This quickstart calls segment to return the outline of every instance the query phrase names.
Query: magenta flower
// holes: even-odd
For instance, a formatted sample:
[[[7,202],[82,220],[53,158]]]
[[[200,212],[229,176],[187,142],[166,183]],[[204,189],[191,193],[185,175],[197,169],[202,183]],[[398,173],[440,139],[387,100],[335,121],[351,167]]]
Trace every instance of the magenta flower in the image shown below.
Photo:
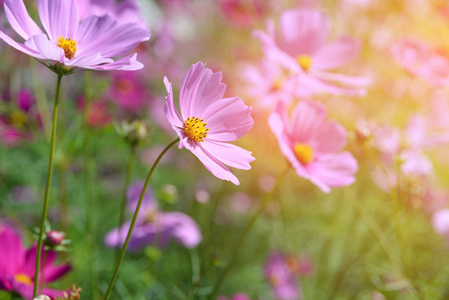
[[[251,116],[251,107],[246,106],[240,98],[236,97],[223,99],[226,87],[221,81],[222,74],[220,72],[214,73],[201,62],[197,62],[189,69],[182,83],[179,100],[181,115],[177,110],[173,101],[173,93],[171,84],[165,76],[164,81],[168,93],[164,110],[167,118],[180,138],[179,149],[185,147],[195,155],[213,175],[221,179],[231,181],[238,186],[239,180],[225,165],[240,169],[247,170],[251,168],[250,164],[254,159],[248,151],[229,143],[241,137],[250,130],[254,122]]]
[[[0,224],[0,289],[12,292],[16,292],[26,299],[33,299],[33,285],[36,254],[37,247],[34,246],[27,250],[23,247],[20,236],[11,228]],[[42,274],[40,278],[44,279],[45,283],[49,283],[55,281],[71,270],[71,266],[69,264],[58,266],[53,265],[56,259],[56,252],[46,250],[44,263],[42,267]],[[64,297],[64,291],[61,291],[44,288],[41,293],[52,297]]]
[[[145,86],[142,81],[139,72],[114,72],[113,77],[113,82],[108,92],[108,98],[110,99],[121,108],[133,113],[137,113],[144,108],[145,104],[148,103],[148,98]]]
[[[296,171],[297,175],[307,179],[316,185],[324,192],[329,193],[332,187],[337,187],[346,186],[352,184],[355,180],[354,176],[358,168],[357,162],[349,152],[340,152],[347,142],[347,133],[343,126],[334,121],[326,121],[327,113],[323,105],[317,102],[311,101],[301,101],[295,107],[289,120],[285,106],[282,102],[279,102],[277,109],[269,116],[269,124],[279,143],[282,152]]]
[[[144,197],[138,218],[129,242],[128,247],[131,251],[135,251],[147,245],[154,245],[162,248],[168,245],[171,240],[174,240],[186,248],[194,248],[201,242],[202,238],[200,227],[190,216],[180,212],[165,212],[159,211],[156,200],[152,194],[147,192]],[[104,240],[105,244],[110,247],[115,247],[123,245],[131,222],[126,222],[119,228],[114,229],[107,234]],[[134,213],[143,185],[141,181],[130,186],[127,192],[128,210]]]
[[[365,88],[370,82],[369,78],[348,76],[331,72],[333,70],[344,65],[349,61],[357,56],[360,48],[360,43],[350,36],[344,36],[333,42],[327,43],[330,27],[330,21],[327,16],[314,9],[296,9],[283,12],[280,18],[278,31],[276,32],[273,22],[269,22],[268,33],[258,31],[254,34],[261,39],[266,56],[272,61],[279,64],[285,69],[294,73],[301,82],[297,89],[307,89],[311,92],[318,93],[326,93],[350,96],[359,96],[365,94]]]
[[[435,86],[440,87],[449,85],[449,58],[445,55],[432,48],[423,42],[418,40],[406,39],[391,45],[391,50],[396,61],[406,70],[413,75],[425,81],[429,84]]]
[[[0,115],[0,143],[11,147],[16,146],[21,142],[25,140],[31,140],[33,129],[41,127],[40,117],[35,106],[35,101],[34,97],[30,91],[23,89],[9,101],[8,110]]]
[[[236,293],[238,294],[234,294],[229,300],[251,300],[251,298],[245,294],[243,293]],[[216,300],[227,300],[229,299],[225,296],[222,295],[218,297],[217,296]]]
[[[100,70],[135,70],[140,69],[144,66],[136,60],[136,54],[126,55],[138,46],[140,42],[148,40],[150,36],[148,30],[135,23],[128,23],[120,25],[109,15],[89,17],[79,22],[78,3],[74,0],[40,0],[38,5],[40,20],[46,33],[42,31],[29,15],[22,0],[7,0],[4,5],[6,16],[13,29],[26,41],[22,44],[15,41],[0,30],[0,38],[11,46],[24,53],[48,63],[55,68],[54,62],[69,67],[75,67]],[[114,57],[119,57],[115,62]]]
[[[269,256],[266,262],[265,267],[265,275],[271,287],[276,299],[283,300],[296,300],[302,298],[302,293],[298,283],[298,278],[296,271],[292,270],[288,262],[288,258],[284,255],[278,252],[272,252]]]

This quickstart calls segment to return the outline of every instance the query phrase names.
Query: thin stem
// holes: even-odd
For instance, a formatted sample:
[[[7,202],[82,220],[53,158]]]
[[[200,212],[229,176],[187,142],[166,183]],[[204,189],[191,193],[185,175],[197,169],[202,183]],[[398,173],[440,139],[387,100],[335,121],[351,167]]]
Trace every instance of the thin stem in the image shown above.
[[[137,205],[129,228],[127,236],[120,255],[119,260],[116,267],[112,277],[107,291],[103,300],[107,300],[109,297],[113,287],[126,251],[133,229],[136,222],[137,218],[144,196],[149,183],[153,173],[159,162],[165,153],[174,145],[179,142],[179,137],[177,139],[170,143],[159,155],[150,170],[147,177],[145,182]]]
[[[288,172],[290,167],[287,167],[278,177],[276,182],[274,186],[271,191],[267,193],[258,210],[253,216],[245,229],[243,234],[237,244],[236,248],[235,248],[231,259],[229,263],[219,277],[214,286],[210,295],[209,299],[214,299],[217,293],[219,288],[232,268],[235,263],[239,253],[248,236],[249,233],[253,227],[256,221],[261,214],[265,210],[266,206],[271,199],[281,180]]]
[[[53,168],[53,162],[55,146],[56,135],[57,119],[59,99],[60,87],[61,83],[62,75],[58,75],[55,96],[54,102],[53,119],[52,131],[51,135],[49,159],[47,180],[45,189],[44,200],[44,204],[41,219],[41,223],[39,236],[37,249],[37,253],[35,267],[34,285],[33,294],[35,298],[37,295],[39,283],[39,278],[43,240],[43,238],[45,227],[45,222],[47,217],[50,188],[52,178]]]
[[[126,207],[127,192],[128,188],[131,178],[132,168],[135,156],[135,146],[131,144],[128,160],[123,190],[122,197],[122,203],[120,211],[120,215],[119,219],[118,228],[122,228],[121,227],[124,222],[125,213]],[[116,251],[116,258],[114,262],[118,262],[120,255],[120,248],[117,244]],[[121,234],[121,232],[119,229],[119,234]],[[121,240],[121,236],[120,235],[119,240]]]

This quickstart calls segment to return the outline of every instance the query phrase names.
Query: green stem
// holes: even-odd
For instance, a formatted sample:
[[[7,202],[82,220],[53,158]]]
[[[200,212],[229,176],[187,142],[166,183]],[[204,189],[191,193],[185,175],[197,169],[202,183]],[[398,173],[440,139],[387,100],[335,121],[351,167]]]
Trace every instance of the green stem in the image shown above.
[[[232,257],[230,261],[226,267],[217,280],[212,290],[211,295],[208,299],[214,299],[217,293],[219,288],[232,268],[235,263],[239,253],[241,249],[256,221],[265,209],[269,201],[272,197],[279,184],[281,180],[286,174],[289,170],[290,167],[287,167],[278,177],[276,182],[274,186],[271,191],[267,193],[259,208],[256,212],[251,219],[239,241],[233,253]]]
[[[126,251],[133,229],[136,222],[137,218],[144,196],[149,183],[153,173],[159,162],[165,153],[174,145],[179,142],[179,138],[178,138],[172,142],[160,153],[155,162],[151,168],[149,172],[145,182],[137,205],[130,225],[126,239],[124,244],[116,267],[112,277],[107,291],[103,300],[107,300],[109,297],[113,287]]]
[[[131,178],[132,168],[135,156],[135,147],[136,146],[132,145],[130,147],[130,151],[127,165],[125,178],[123,191],[122,196],[122,205],[121,205],[119,221],[118,228],[122,228],[121,227],[124,222],[125,213],[127,200],[127,192],[128,188]],[[120,255],[120,248],[118,245],[116,248],[116,258],[114,262],[118,262]],[[121,233],[120,229],[119,231],[119,235]],[[120,235],[119,240],[121,240],[121,236]]]
[[[53,119],[52,131],[51,135],[49,159],[47,180],[45,189],[44,200],[44,204],[42,213],[40,231],[38,241],[36,261],[35,266],[34,287],[33,294],[35,298],[38,292],[40,267],[44,232],[45,228],[45,222],[47,217],[50,188],[52,178],[53,168],[53,162],[55,146],[56,135],[57,119],[59,99],[60,87],[61,83],[62,75],[58,75],[55,96],[54,102]]]

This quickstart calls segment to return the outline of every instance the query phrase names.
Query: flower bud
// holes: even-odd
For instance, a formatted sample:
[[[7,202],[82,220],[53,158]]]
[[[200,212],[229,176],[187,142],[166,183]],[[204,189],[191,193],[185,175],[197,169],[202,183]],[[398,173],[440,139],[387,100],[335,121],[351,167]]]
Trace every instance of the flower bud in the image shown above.
[[[59,231],[52,230],[47,233],[45,241],[46,245],[52,247],[56,246],[61,245],[64,239],[64,233]]]

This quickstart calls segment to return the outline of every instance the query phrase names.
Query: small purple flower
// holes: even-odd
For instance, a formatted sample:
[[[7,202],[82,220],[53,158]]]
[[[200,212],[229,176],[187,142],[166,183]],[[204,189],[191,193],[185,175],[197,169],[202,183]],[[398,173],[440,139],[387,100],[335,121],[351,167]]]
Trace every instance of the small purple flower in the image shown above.
[[[11,46],[24,53],[43,61],[50,61],[50,65],[54,67],[54,63],[58,63],[67,67],[75,67],[100,70],[135,70],[140,69],[144,66],[136,60],[136,54],[126,55],[138,46],[142,42],[150,39],[149,29],[143,29],[138,23],[128,23],[120,25],[110,15],[96,16],[91,16],[80,21],[78,3],[74,0],[40,0],[38,4],[39,16],[46,33],[45,34],[30,17],[22,0],[7,0],[4,5],[6,16],[11,26],[24,40],[23,44],[15,41],[5,33],[0,31],[0,38]],[[115,56],[119,59],[114,60]]]
[[[269,256],[265,266],[265,275],[271,286],[276,299],[283,300],[294,300],[301,299],[302,294],[297,282],[297,270],[294,269],[289,261],[289,257],[282,254],[278,252],[272,252]]]
[[[202,238],[200,227],[190,216],[180,212],[165,212],[159,211],[156,200],[150,192],[147,192],[144,197],[138,218],[128,245],[128,249],[135,251],[147,245],[155,245],[164,248],[173,239],[181,245],[187,248],[194,248],[201,242]],[[119,228],[114,229],[107,234],[104,241],[107,246],[111,247],[115,247],[123,245],[131,222],[126,222]],[[130,186],[127,193],[128,208],[132,213],[135,209],[143,186],[143,182],[137,182]]]

